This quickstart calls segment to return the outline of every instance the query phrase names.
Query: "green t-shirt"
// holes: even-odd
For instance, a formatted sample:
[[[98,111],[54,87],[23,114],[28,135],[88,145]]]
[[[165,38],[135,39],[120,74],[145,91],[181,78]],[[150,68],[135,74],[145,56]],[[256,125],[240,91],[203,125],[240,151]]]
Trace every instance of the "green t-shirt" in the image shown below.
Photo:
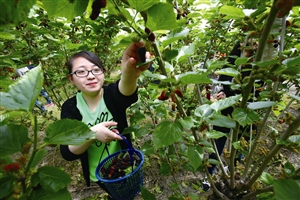
[[[91,127],[99,123],[109,121],[114,121],[114,120],[111,113],[110,112],[107,108],[105,103],[104,98],[101,98],[99,104],[94,112],[91,112],[88,106],[84,100],[82,96],[82,93],[77,93],[76,97],[77,101],[77,107],[80,112],[82,116],[82,121],[90,127]],[[88,148],[88,158],[90,175],[90,179],[95,182],[97,182],[98,181],[95,175],[96,168],[100,162],[102,160],[108,156],[107,152],[104,148],[105,144],[99,141],[95,140],[93,144]],[[114,153],[120,150],[122,150],[118,141],[113,141],[106,145],[108,145],[108,149],[110,154]],[[110,127],[110,129],[115,128],[117,127]]]

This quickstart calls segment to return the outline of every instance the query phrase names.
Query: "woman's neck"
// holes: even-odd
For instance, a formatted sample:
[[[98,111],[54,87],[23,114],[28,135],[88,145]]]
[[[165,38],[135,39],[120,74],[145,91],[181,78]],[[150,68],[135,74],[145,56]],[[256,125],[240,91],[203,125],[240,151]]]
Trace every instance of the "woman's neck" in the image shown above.
[[[95,111],[102,97],[103,92],[103,88],[101,88],[101,90],[99,92],[91,94],[84,94],[84,93],[82,94],[83,98],[90,109],[91,111]]]

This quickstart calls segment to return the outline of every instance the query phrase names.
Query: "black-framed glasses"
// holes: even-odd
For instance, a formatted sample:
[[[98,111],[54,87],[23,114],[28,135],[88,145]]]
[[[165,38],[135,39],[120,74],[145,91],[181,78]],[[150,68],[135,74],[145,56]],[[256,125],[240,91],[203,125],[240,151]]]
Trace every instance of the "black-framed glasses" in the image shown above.
[[[74,74],[78,77],[86,77],[90,74],[88,73],[91,73],[95,76],[101,75],[103,72],[104,71],[100,68],[95,68],[91,70],[77,70],[69,74],[72,75]]]

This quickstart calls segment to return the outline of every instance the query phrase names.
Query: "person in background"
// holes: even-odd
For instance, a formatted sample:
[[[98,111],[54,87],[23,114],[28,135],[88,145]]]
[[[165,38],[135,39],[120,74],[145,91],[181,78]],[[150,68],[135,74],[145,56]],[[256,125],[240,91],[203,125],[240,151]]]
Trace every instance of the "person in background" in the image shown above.
[[[228,61],[229,64],[234,65],[235,63],[236,57],[241,57],[239,56],[247,57],[252,57],[254,54],[254,49],[257,47],[248,45],[244,48],[243,43],[237,43],[234,47],[229,56]],[[241,91],[239,90],[232,90],[229,85],[222,85],[221,88],[222,88],[216,95],[216,99],[219,100],[228,97],[236,95],[241,93]],[[218,154],[221,156],[225,145],[227,140],[227,136],[225,136],[214,140],[217,148]],[[242,66],[241,72],[242,78],[246,78],[245,77],[250,75],[251,71],[252,65],[248,64]],[[217,126],[213,126],[214,130],[222,132],[228,134],[230,133],[231,129],[229,128]],[[231,116],[231,115],[233,111],[233,107],[229,107],[221,111],[222,115],[227,116]],[[225,75],[220,75],[218,80],[221,81],[226,81],[233,82],[233,77]],[[210,183],[206,180],[205,179],[202,183],[202,188],[206,191],[210,189]],[[211,167],[208,167],[208,171],[212,176],[217,165],[212,164],[211,163]],[[216,155],[217,154],[213,153],[209,155],[210,160],[211,159],[217,159]],[[242,154],[237,158],[235,163],[240,162],[243,156]],[[242,133],[245,129],[246,128],[241,127],[241,131]],[[222,67],[227,69],[228,64]],[[258,96],[258,93],[256,93],[255,96]],[[257,128],[253,127],[253,130]],[[252,58],[249,60],[251,61],[253,59]],[[247,139],[249,138],[246,135]]]
[[[109,194],[109,199],[114,199],[103,183],[97,180],[95,174],[96,168],[101,161],[109,155],[122,149],[128,149],[127,145],[117,133],[122,133],[124,129],[128,126],[126,116],[126,109],[138,100],[137,89],[137,82],[139,77],[143,71],[147,70],[149,64],[138,67],[135,66],[140,60],[137,52],[138,48],[143,46],[144,42],[136,42],[130,44],[123,53],[121,65],[121,79],[108,85],[104,85],[105,69],[99,57],[93,53],[88,51],[81,51],[72,55],[67,65],[69,71],[68,78],[80,91],[73,97],[63,103],[61,113],[61,119],[69,118],[81,121],[88,125],[92,131],[96,132],[96,139],[87,142],[79,146],[65,145],[60,145],[60,151],[63,158],[69,161],[80,159],[81,161],[83,173],[87,186],[90,186],[91,181],[95,182]],[[131,142],[130,134],[124,134],[128,141]]]
[[[48,103],[44,105],[37,99],[35,104],[41,111],[46,112],[46,108],[45,107],[53,106],[54,105],[51,99],[47,93],[46,92],[43,86],[42,89],[40,93],[45,99],[47,102]],[[29,61],[29,65],[26,67],[21,68],[16,70],[17,76],[20,77],[22,76],[30,70],[36,67],[36,66],[33,65],[32,61]]]

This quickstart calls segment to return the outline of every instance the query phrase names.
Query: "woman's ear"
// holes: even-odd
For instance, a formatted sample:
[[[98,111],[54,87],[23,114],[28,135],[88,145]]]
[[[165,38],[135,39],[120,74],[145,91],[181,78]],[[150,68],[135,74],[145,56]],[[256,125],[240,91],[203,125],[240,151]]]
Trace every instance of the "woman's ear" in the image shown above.
[[[72,75],[68,74],[68,78],[71,83],[73,83],[73,80]]]

